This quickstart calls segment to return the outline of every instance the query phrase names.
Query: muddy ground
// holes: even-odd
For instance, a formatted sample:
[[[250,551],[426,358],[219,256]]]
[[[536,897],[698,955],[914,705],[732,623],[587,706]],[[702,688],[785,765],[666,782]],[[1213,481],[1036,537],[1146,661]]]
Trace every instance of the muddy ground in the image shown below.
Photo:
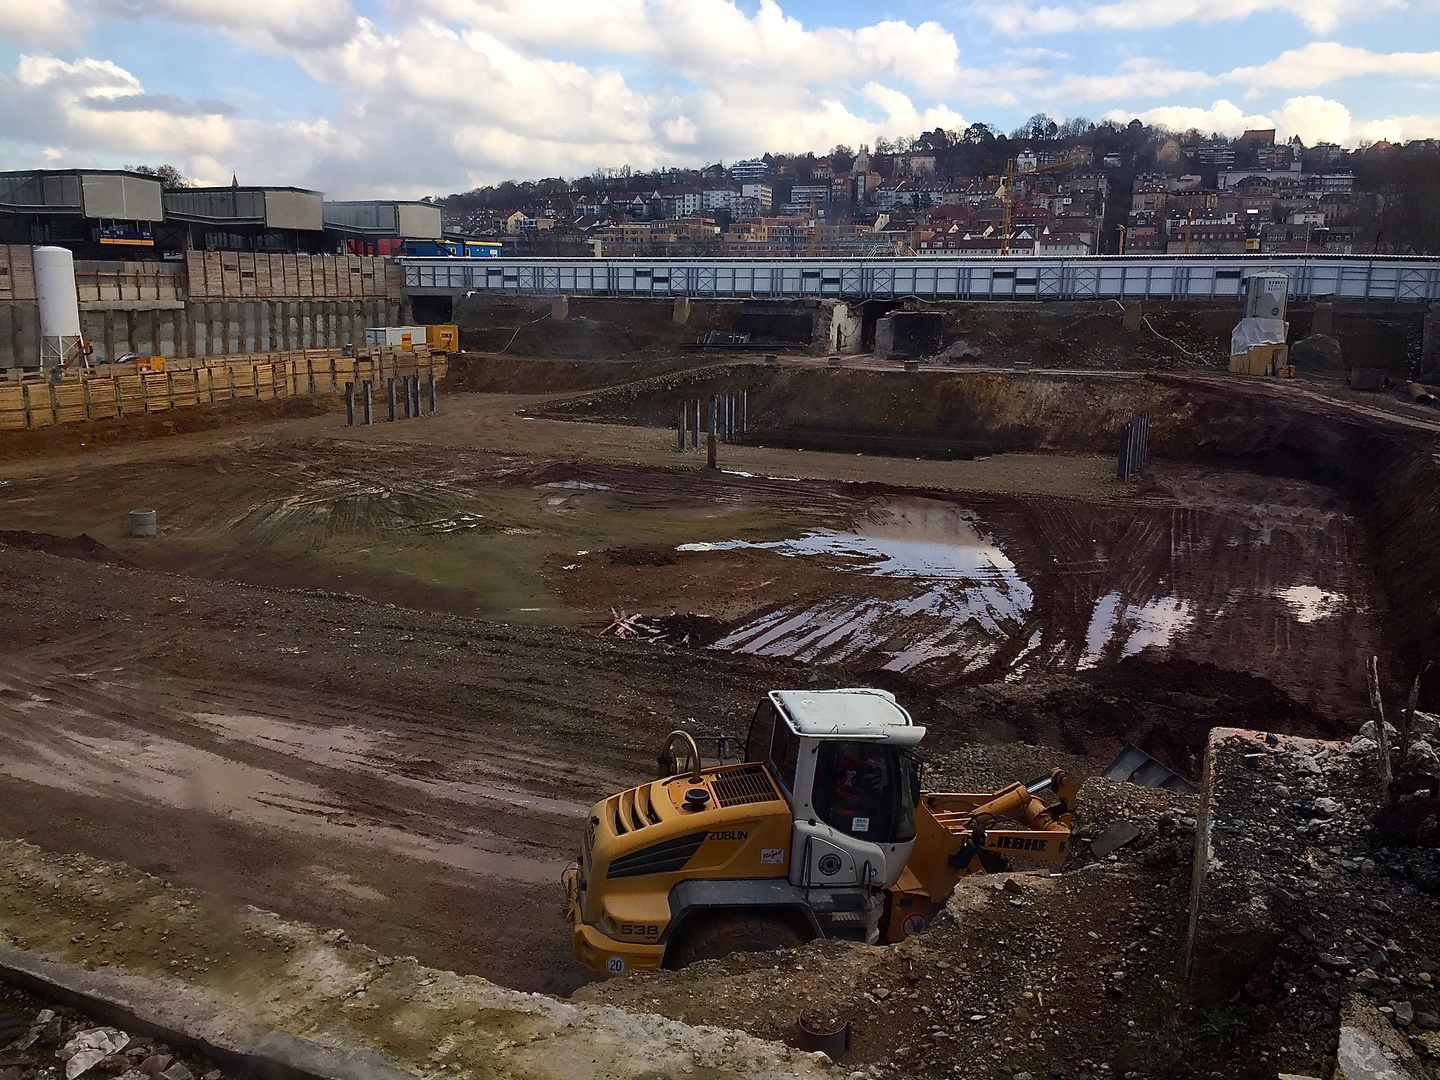
[[[1050,424],[1065,437],[966,460],[928,461],[727,444],[716,475],[643,410],[673,403],[675,382],[730,377],[663,363],[617,389],[554,397],[585,376],[576,366],[513,369],[526,394],[452,392],[427,419],[347,430],[336,415],[262,417],[166,438],[117,423],[52,435],[44,452],[0,460],[0,531],[6,621],[0,658],[0,834],[125,862],[235,900],[347,931],[373,947],[522,988],[565,993],[584,983],[560,918],[558,879],[592,800],[647,777],[658,741],[675,726],[741,736],[757,697],[775,685],[890,686],[928,727],[933,782],[982,789],[1063,766],[1090,776],[1131,740],[1195,779],[1205,732],[1219,724],[1347,736],[1367,714],[1364,657],[1401,653],[1414,610],[1373,569],[1384,561],[1364,491],[1284,449],[1324,426],[1332,456],[1357,432],[1383,428],[1402,444],[1434,442],[1433,415],[1306,386],[1230,388],[1212,374],[1027,398],[969,421],[989,431]],[[703,615],[717,648],[696,649],[598,636],[617,612]],[[850,374],[821,400],[827,424],[914,389],[910,379],[879,367]],[[1141,479],[1120,484],[1106,447],[1137,406],[1155,409],[1159,454]],[[124,535],[128,510],[157,508],[161,534],[150,541]],[[509,378],[506,360],[465,376],[488,388]],[[985,399],[999,404],[1011,379],[982,373]]]

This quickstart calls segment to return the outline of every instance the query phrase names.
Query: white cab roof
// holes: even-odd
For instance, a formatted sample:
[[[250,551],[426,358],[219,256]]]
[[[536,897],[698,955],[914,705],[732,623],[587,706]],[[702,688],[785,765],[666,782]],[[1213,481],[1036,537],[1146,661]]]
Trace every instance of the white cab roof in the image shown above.
[[[859,688],[821,691],[784,690],[770,692],[770,697],[795,732],[804,736],[887,740],[910,746],[918,744],[925,734],[925,728],[915,725],[907,711],[899,705],[893,694],[879,689]]]

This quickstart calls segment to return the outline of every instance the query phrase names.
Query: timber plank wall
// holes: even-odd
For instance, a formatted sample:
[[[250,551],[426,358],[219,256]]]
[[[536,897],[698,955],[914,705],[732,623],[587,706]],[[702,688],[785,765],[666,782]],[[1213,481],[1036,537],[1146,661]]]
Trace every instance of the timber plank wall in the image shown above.
[[[187,365],[168,364],[165,371],[133,373],[75,371],[58,383],[38,377],[0,386],[0,430],[28,429],[161,412],[193,406],[317,394],[343,394],[347,383],[383,385],[387,378],[413,377],[442,379],[446,370],[446,355],[422,350],[407,352],[397,349],[363,349],[348,357],[339,348],[288,351],[230,356],[214,362],[197,361]]]

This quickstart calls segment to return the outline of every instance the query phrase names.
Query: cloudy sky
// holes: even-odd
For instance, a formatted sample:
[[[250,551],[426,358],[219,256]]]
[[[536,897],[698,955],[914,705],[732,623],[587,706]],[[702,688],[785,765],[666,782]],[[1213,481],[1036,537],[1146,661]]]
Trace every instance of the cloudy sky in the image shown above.
[[[497,180],[580,175],[601,167],[726,163],[767,150],[815,150],[984,121],[1009,130],[1031,115],[1131,118],[1233,134],[1261,124],[1312,142],[1440,137],[1440,0],[893,0],[888,4],[823,0],[0,0],[0,168],[172,163],[202,181],[301,185],[342,196],[442,194]]]

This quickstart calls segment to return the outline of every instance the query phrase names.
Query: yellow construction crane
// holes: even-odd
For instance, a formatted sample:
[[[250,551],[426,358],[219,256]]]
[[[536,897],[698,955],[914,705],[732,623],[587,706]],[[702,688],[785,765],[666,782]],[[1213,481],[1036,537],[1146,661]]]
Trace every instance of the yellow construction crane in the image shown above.
[[[1071,153],[1062,159],[1025,170],[1016,170],[1014,158],[1008,159],[1004,176],[990,178],[1001,182],[996,194],[1001,199],[1003,211],[1002,216],[1001,255],[1009,255],[1015,180],[1027,176],[1080,163]]]

